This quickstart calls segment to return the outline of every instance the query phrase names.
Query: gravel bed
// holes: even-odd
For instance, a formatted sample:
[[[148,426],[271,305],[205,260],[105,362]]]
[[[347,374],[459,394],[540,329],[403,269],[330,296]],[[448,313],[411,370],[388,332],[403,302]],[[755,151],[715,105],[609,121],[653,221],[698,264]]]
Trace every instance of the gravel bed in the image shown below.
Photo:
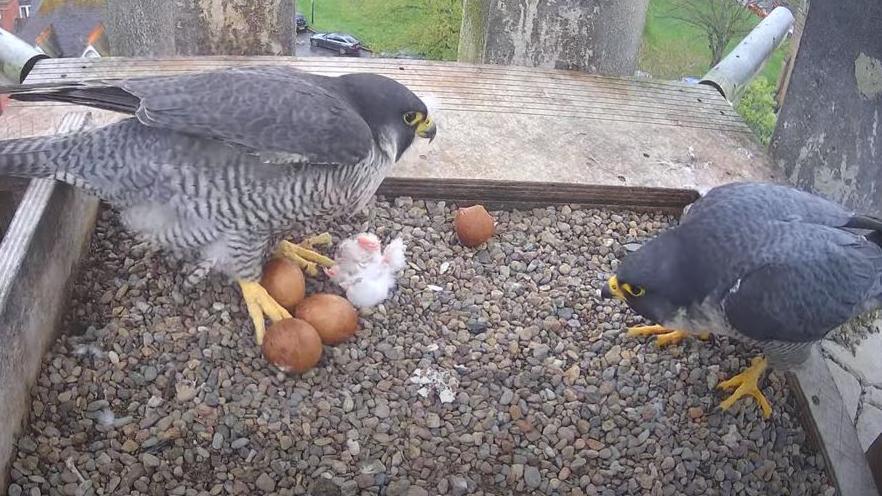
[[[651,340],[627,337],[623,326],[639,322],[620,303],[600,302],[598,289],[621,255],[672,221],[671,217],[570,207],[495,213],[499,233],[490,244],[474,251],[460,246],[453,237],[451,205],[398,199],[377,202],[370,220],[360,217],[330,228],[338,239],[368,228],[386,241],[400,234],[408,244],[410,266],[399,276],[400,286],[385,304],[363,314],[357,339],[326,350],[318,367],[302,376],[282,376],[264,363],[236,288],[217,275],[188,286],[186,266],[122,233],[115,212],[103,211],[71,302],[63,334],[47,355],[33,397],[31,423],[19,440],[9,495],[147,495],[300,494],[329,495],[382,494],[393,496],[531,494],[590,495],[834,495],[822,458],[807,442],[792,395],[781,375],[772,373],[762,385],[774,408],[773,419],[764,421],[755,405],[743,400],[726,414],[716,408],[723,395],[715,384],[747,366],[753,351],[722,338],[659,349]],[[447,378],[454,401],[441,403],[437,390],[411,381],[416,369]],[[309,281],[309,290],[332,289],[323,278]]]

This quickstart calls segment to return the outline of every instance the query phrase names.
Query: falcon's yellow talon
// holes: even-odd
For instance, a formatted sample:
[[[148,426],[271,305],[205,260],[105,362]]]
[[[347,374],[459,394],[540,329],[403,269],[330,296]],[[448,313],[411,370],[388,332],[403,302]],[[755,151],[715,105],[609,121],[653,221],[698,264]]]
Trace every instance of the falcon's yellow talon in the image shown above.
[[[300,247],[309,248],[316,246],[329,246],[332,242],[332,236],[327,232],[322,233],[307,239],[300,243]]]
[[[725,411],[732,406],[737,400],[745,396],[750,396],[754,398],[762,410],[764,418],[770,418],[772,411],[771,406],[761,391],[758,386],[758,382],[767,367],[767,359],[760,357],[754,357],[750,367],[741,373],[736,375],[725,381],[719,383],[717,387],[723,389],[731,389],[735,388],[735,390],[730,396],[720,403],[720,408]]]
[[[688,337],[688,334],[682,331],[672,331],[667,333],[658,335],[656,339],[656,346],[663,347],[672,344],[678,344],[684,339]]]
[[[637,326],[629,327],[627,331],[628,335],[635,336],[655,335],[660,334],[665,334],[673,331],[660,325],[649,325],[647,326]]]
[[[677,344],[690,335],[684,331],[672,330],[660,325],[650,325],[646,326],[637,326],[629,327],[627,331],[629,336],[636,336],[657,335],[656,342],[657,346],[662,347],[673,344]],[[697,336],[702,340],[706,340],[710,338],[710,333],[704,333]]]
[[[239,283],[248,312],[253,322],[255,329],[255,336],[257,344],[261,346],[265,332],[265,318],[269,318],[274,322],[287,318],[291,318],[290,313],[270,296],[266,290],[257,282],[240,280]]]
[[[662,347],[672,344],[678,343],[688,336],[688,334],[682,331],[676,330],[672,330],[660,325],[650,325],[648,326],[639,326],[629,327],[627,333],[632,336],[657,335],[656,342],[657,346]]]
[[[310,238],[300,244],[295,244],[288,241],[281,241],[275,253],[276,256],[286,258],[292,261],[302,268],[309,275],[314,276],[318,275],[318,265],[326,267],[331,267],[336,264],[332,259],[314,251],[309,248],[315,245],[331,244],[331,236],[327,232]]]

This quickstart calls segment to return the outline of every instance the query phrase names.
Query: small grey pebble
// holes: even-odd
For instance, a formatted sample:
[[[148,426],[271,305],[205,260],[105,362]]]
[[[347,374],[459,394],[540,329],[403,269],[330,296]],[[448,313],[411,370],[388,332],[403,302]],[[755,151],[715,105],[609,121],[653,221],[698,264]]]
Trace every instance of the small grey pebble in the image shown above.
[[[480,334],[485,332],[488,327],[488,323],[482,319],[470,319],[467,324],[467,327],[472,334]]]
[[[549,353],[550,349],[548,345],[542,344],[537,344],[533,350],[533,356],[538,359],[543,359],[547,357]]]
[[[374,474],[368,473],[361,473],[356,477],[356,481],[360,489],[365,489],[374,485],[375,480]]]
[[[265,493],[273,492],[276,488],[276,483],[274,479],[266,473],[261,473],[255,482],[255,487]]]
[[[527,486],[531,489],[536,489],[541,485],[542,481],[539,469],[531,465],[527,465],[524,470],[524,480]]]
[[[426,417],[426,426],[430,428],[438,428],[441,426],[441,422],[440,418],[437,414],[429,412]]]
[[[377,418],[383,419],[388,418],[391,413],[391,411],[387,402],[383,401],[377,405],[374,411]]]
[[[330,479],[325,477],[319,477],[310,488],[309,492],[310,496],[341,496],[342,494],[341,488]]]
[[[407,491],[406,496],[429,496],[429,492],[421,487],[417,486],[411,486]]]
[[[155,468],[161,466],[161,462],[159,458],[153,454],[147,453],[141,454],[141,460],[145,467],[151,468]]]
[[[23,437],[19,439],[18,444],[19,449],[27,453],[32,453],[36,450],[37,446],[35,442],[29,437]]]
[[[149,382],[153,382],[157,378],[158,374],[156,367],[150,366],[146,366],[143,372],[144,379]]]
[[[453,496],[463,496],[467,494],[469,486],[468,481],[464,478],[460,476],[455,475],[449,477],[449,481],[450,491]]]
[[[410,486],[410,482],[406,479],[397,479],[392,481],[387,485],[385,495],[388,496],[405,496],[407,491]]]

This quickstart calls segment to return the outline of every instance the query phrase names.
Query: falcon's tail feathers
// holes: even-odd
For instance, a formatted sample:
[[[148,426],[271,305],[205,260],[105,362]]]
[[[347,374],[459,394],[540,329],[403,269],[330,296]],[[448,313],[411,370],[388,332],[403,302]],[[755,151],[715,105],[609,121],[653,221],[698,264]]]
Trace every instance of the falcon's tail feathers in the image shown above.
[[[48,136],[46,137],[35,137],[23,138],[0,141],[0,175],[31,178],[48,177],[52,175],[56,169],[53,158],[58,156],[59,147],[63,147],[63,138]]]
[[[867,235],[866,239],[880,247],[882,247],[882,231],[874,231]]]
[[[855,215],[849,219],[848,223],[843,227],[873,231],[865,235],[867,240],[881,247],[882,247],[882,219],[865,215]]]
[[[0,86],[0,94],[5,94],[14,100],[34,102],[60,102],[87,106],[100,109],[132,114],[138,109],[141,99],[126,91],[109,83],[95,82],[84,83],[32,85],[19,87]]]
[[[850,218],[848,222],[844,227],[877,231],[882,231],[882,219],[866,215],[855,215]]]

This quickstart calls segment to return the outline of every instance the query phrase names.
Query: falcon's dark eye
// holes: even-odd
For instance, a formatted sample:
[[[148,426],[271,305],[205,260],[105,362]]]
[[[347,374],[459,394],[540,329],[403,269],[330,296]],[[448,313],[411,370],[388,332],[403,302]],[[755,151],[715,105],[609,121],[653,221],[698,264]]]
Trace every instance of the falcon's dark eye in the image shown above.
[[[408,125],[413,126],[417,121],[419,117],[419,113],[417,112],[412,111],[404,114],[404,120]]]
[[[641,287],[633,287],[628,284],[623,284],[622,286],[625,291],[631,295],[635,297],[642,297],[645,293],[645,289]]]

